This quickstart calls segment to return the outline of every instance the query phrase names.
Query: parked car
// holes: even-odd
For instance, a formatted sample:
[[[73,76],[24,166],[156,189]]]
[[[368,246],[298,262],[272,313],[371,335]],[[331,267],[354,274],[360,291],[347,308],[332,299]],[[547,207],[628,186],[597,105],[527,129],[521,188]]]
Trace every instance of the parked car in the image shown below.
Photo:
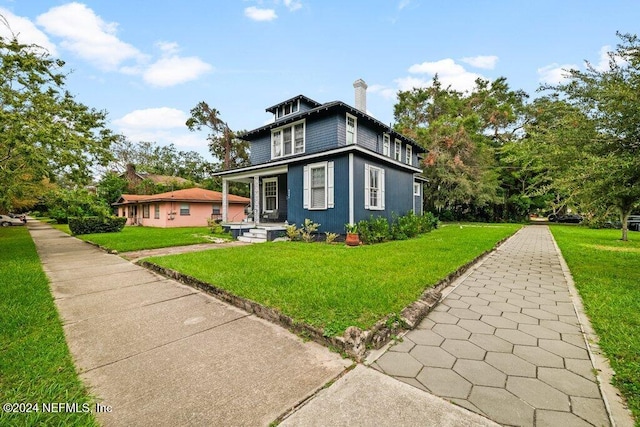
[[[558,215],[552,214],[548,216],[548,221],[552,222],[565,223],[578,223],[582,222],[583,218],[581,215],[577,214],[572,214]]]
[[[640,231],[640,215],[630,215],[627,221],[628,229],[634,231]]]
[[[19,218],[15,218],[11,216],[7,215],[0,215],[0,226],[7,227],[5,226],[18,225],[24,225],[26,221],[27,220],[23,221],[23,219]]]

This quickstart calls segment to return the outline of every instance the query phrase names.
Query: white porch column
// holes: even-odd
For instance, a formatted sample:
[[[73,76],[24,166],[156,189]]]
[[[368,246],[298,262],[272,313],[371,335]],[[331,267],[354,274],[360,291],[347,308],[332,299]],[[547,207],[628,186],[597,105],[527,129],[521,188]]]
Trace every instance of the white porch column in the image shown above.
[[[227,198],[228,192],[228,183],[227,181],[224,177],[222,180],[222,221],[226,223],[228,220],[228,205],[227,201],[228,197]]]
[[[258,175],[253,177],[253,203],[254,217],[254,221],[256,225],[260,223],[260,214],[261,210],[260,203],[260,188],[259,181],[260,179]]]

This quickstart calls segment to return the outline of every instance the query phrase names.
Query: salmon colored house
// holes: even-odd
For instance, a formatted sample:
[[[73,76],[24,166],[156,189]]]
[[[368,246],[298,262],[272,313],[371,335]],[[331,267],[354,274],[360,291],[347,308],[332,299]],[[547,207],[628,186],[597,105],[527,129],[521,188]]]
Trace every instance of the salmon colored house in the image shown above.
[[[159,227],[206,226],[209,219],[222,219],[222,193],[215,191],[198,188],[192,188],[151,195],[143,195],[123,194],[114,205],[117,209],[117,215],[128,219],[126,225],[138,225]],[[233,195],[227,195],[228,209],[228,217],[238,222],[246,220],[245,208],[251,203],[249,198]]]

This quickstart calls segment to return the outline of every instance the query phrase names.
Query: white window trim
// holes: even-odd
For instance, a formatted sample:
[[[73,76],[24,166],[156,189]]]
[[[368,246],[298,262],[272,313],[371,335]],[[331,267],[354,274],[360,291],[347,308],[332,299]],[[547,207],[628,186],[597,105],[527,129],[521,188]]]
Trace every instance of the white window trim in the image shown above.
[[[407,144],[405,148],[405,153],[406,157],[405,162],[406,164],[411,165],[412,163],[412,146],[409,144]]]
[[[284,158],[296,155],[304,154],[306,150],[306,121],[303,119],[271,130],[270,148],[271,152],[271,160],[275,159]],[[295,153],[295,125],[303,124],[303,138],[302,151]],[[291,154],[284,154],[284,129],[291,128],[291,140],[292,150]],[[282,133],[281,134],[280,140],[281,156],[275,156],[273,140],[274,138],[274,134],[278,132]]]
[[[420,188],[421,188],[420,184],[416,182],[414,182],[413,187],[413,195],[416,196],[420,196],[421,194]]]
[[[303,169],[303,208],[309,210],[324,210],[334,208],[335,205],[334,200],[334,161],[326,161],[306,165]],[[311,170],[317,168],[325,168],[325,204],[321,207],[311,207]]]
[[[394,145],[394,154],[393,159],[399,162],[401,162],[402,152],[401,147],[402,149],[402,144],[400,140],[396,139],[395,138]]]
[[[350,114],[346,113],[345,122],[345,142],[347,145],[353,145],[357,144],[357,117],[354,116]],[[347,136],[349,132],[349,126],[348,124],[349,118],[353,119],[354,123],[353,138],[353,142],[350,144],[348,142],[348,138]]]
[[[365,189],[364,193],[365,201],[365,209],[372,210],[385,210],[385,170],[382,168],[366,164],[365,163]],[[379,173],[379,199],[379,204],[375,206],[370,205],[370,189],[371,191],[370,174],[371,170],[377,170]]]
[[[390,140],[390,135],[385,133],[384,135],[383,133],[383,155],[389,157],[391,156],[390,145],[391,147]]]
[[[263,211],[266,212],[273,212],[274,210],[278,210],[279,205],[278,194],[278,180],[277,176],[272,178],[266,178],[262,180],[262,201]],[[266,210],[267,203],[266,202],[266,183],[270,183],[268,182],[275,182],[275,187],[276,191],[275,198],[275,209],[273,210]]]

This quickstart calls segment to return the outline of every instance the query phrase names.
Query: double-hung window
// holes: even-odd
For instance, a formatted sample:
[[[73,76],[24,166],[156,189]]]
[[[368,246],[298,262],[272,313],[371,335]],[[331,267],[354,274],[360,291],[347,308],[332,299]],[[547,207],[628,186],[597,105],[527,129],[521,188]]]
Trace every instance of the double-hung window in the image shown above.
[[[160,205],[156,203],[154,206],[154,219],[160,219]]]
[[[394,158],[395,160],[400,162],[401,160],[401,144],[400,140],[395,139],[394,150]]]
[[[303,153],[305,145],[305,126],[304,122],[299,122],[294,124],[274,130],[272,132],[272,142],[271,155],[272,159],[297,154]]]
[[[304,192],[304,208],[310,210],[323,210],[334,207],[334,163],[331,161],[311,164],[304,167],[304,176],[303,180]]]
[[[356,143],[357,139],[357,120],[354,116],[347,114],[346,117],[346,144],[348,145]]]
[[[366,164],[365,165],[365,209],[374,210],[384,210],[385,206],[385,173],[384,169]]]
[[[278,202],[277,195],[278,189],[277,182],[277,178],[263,179],[263,198],[264,210],[267,212],[272,212],[278,209]]]
[[[405,163],[409,165],[413,164],[412,163],[412,146],[408,144],[406,146],[406,156]]]
[[[383,134],[383,155],[388,157],[389,155],[390,157],[390,136],[387,134]]]
[[[183,216],[189,216],[190,214],[190,205],[187,203],[181,203],[180,208],[180,215]]]
[[[143,218],[149,218],[150,214],[150,205],[148,204],[144,204],[143,207]]]

